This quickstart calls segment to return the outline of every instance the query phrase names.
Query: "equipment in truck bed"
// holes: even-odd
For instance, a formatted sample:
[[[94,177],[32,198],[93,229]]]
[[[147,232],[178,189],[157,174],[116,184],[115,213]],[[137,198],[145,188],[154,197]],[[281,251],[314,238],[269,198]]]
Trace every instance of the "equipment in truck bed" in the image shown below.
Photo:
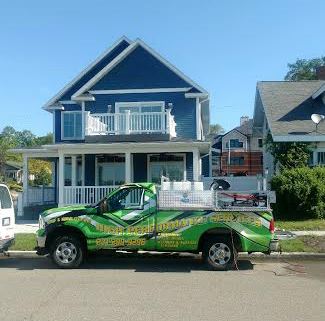
[[[252,208],[259,210],[270,210],[269,194],[268,191],[247,191],[243,192],[235,191],[223,192],[225,191],[197,190],[159,190],[158,192],[158,205],[160,209],[181,210],[209,210],[220,211],[225,210],[230,211],[247,210],[252,211]]]

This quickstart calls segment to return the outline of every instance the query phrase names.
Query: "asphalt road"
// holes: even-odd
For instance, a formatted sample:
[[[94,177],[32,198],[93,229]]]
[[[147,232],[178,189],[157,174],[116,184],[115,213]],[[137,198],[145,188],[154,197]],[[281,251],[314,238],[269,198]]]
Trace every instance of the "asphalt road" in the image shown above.
[[[65,270],[55,269],[47,258],[33,259],[17,259],[0,257],[0,321],[38,320],[42,321],[51,320],[111,320],[148,320],[152,321],[167,320],[251,320],[304,321],[325,320],[325,261],[254,261],[243,260],[239,262],[239,271],[217,272],[203,270],[200,259],[191,257],[182,258],[171,256],[134,255],[122,254],[117,257],[93,257],[78,270]]]

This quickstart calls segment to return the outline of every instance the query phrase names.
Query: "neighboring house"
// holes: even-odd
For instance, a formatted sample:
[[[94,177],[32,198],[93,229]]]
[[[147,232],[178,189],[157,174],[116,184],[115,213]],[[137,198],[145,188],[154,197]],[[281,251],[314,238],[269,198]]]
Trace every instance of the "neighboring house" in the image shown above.
[[[5,164],[4,171],[4,175],[5,181],[14,181],[18,183],[21,183],[22,181],[22,164],[12,161],[6,161]]]
[[[147,45],[140,40],[131,41],[125,37],[119,40],[49,101],[42,108],[51,113],[53,120],[54,143],[40,148],[15,150],[24,155],[24,167],[27,171],[28,157],[38,157],[53,161],[53,171],[57,182],[55,190],[57,202],[61,205],[96,203],[101,198],[118,185],[129,182],[151,182],[160,183],[162,174],[173,181],[198,181],[202,175],[209,175],[209,157],[202,157],[209,153],[210,143],[204,140],[209,128],[209,93],[168,62]],[[24,181],[24,191],[28,190],[27,181]]]
[[[311,114],[320,114],[325,115],[325,66],[317,71],[320,80],[298,81],[263,81],[257,83],[254,116],[254,130],[261,131],[264,139],[269,131],[275,142],[312,142],[313,152],[309,165],[318,166],[325,166],[325,123],[321,123],[316,132],[316,127],[311,118]],[[274,165],[272,156],[264,149],[264,170],[268,169],[269,175],[274,174]]]
[[[236,127],[225,134],[217,137],[212,150],[220,154],[214,156],[212,160],[212,169],[214,176],[233,175],[246,176],[252,176],[263,173],[263,156],[262,152],[263,146],[263,141],[261,132],[253,129],[253,120],[246,116],[240,118],[240,126]]]

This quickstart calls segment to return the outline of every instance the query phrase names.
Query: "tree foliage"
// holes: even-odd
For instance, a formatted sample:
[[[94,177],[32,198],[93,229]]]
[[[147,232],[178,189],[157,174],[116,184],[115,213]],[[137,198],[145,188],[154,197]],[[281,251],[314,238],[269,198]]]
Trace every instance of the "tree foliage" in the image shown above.
[[[286,170],[272,177],[271,182],[271,189],[275,191],[277,196],[277,201],[273,208],[276,219],[288,219],[292,220],[313,219],[325,219],[325,168],[306,168],[298,168],[290,170]]]
[[[288,66],[289,70],[285,77],[285,80],[295,81],[306,80],[312,80],[316,79],[316,68],[321,66],[325,66],[325,56],[321,56],[323,57],[307,60],[309,59],[299,59],[294,63],[288,63]]]
[[[280,166],[280,170],[288,170],[296,168],[303,167],[307,166],[311,152],[311,143],[293,142],[274,142],[272,136],[269,132],[264,142],[266,149],[274,158],[274,168],[277,164]]]
[[[209,134],[213,134],[216,135],[221,134],[225,132],[224,128],[219,124],[211,124],[209,127]]]
[[[51,144],[53,137],[51,133],[46,134],[48,135],[38,137],[28,130],[17,131],[11,126],[5,126],[0,134],[0,180],[4,181],[4,177],[5,163],[8,161],[13,161],[22,163],[22,156],[18,154],[14,154],[9,152],[10,148],[14,148],[35,147],[47,144]],[[29,163],[29,174],[33,175],[35,179],[31,183],[35,185],[49,185],[51,181],[51,167],[49,163],[43,160],[31,159]]]

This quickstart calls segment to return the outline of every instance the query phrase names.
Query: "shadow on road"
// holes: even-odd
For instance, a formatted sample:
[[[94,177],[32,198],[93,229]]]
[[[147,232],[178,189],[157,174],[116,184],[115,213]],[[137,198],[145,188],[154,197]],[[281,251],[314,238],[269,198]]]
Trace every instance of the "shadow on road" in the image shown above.
[[[166,272],[190,273],[192,271],[207,270],[202,261],[200,256],[196,255],[188,257],[183,257],[176,254],[161,254],[157,255],[129,253],[119,253],[117,254],[99,254],[93,255],[87,258],[80,268],[80,269],[105,270],[126,270],[134,270],[134,272],[155,272],[159,273]],[[35,259],[31,258],[20,259],[16,258],[0,258],[0,268],[14,268],[20,270],[56,269],[48,257]],[[252,270],[254,266],[249,260],[238,260],[238,270]]]

